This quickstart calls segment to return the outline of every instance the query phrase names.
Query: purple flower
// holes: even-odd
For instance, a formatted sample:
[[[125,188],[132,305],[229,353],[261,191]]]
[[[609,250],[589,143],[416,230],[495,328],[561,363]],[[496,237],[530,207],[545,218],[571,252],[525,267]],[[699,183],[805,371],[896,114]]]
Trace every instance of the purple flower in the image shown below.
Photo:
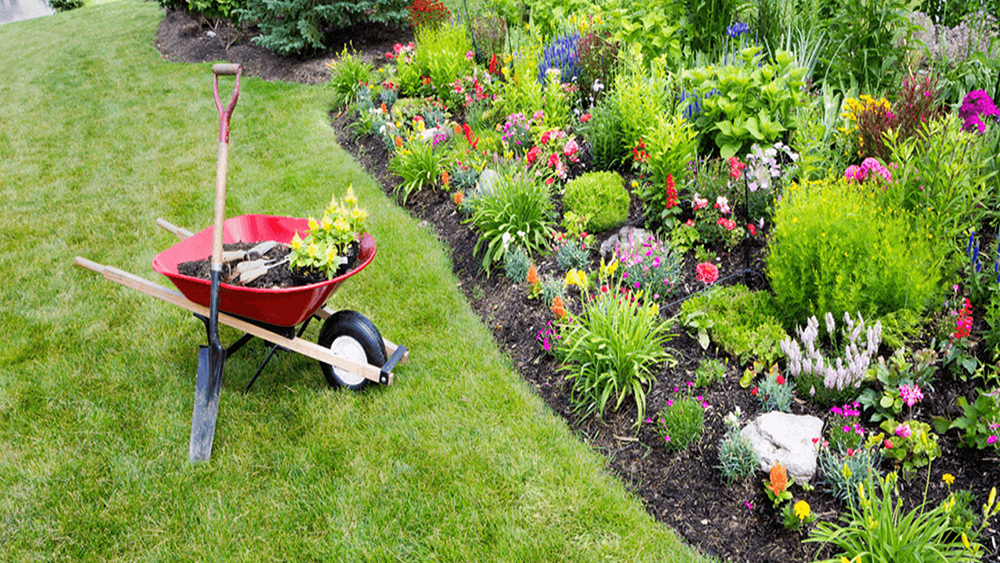
[[[959,115],[963,120],[963,130],[968,131],[972,131],[975,127],[981,135],[985,132],[985,124],[982,118],[987,118],[992,117],[995,123],[1000,115],[996,106],[984,90],[975,90],[969,92],[963,100],[962,105],[959,111]]]

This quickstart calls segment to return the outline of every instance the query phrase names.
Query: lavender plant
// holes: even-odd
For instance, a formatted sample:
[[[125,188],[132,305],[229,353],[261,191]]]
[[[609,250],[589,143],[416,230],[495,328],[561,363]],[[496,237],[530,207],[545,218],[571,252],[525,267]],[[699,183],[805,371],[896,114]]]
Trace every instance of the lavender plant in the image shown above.
[[[788,371],[801,395],[806,393],[822,402],[839,398],[844,391],[852,392],[860,387],[866,372],[881,342],[882,327],[880,320],[873,326],[867,326],[859,312],[856,323],[846,312],[844,319],[845,324],[840,334],[839,342],[844,355],[831,360],[824,357],[817,345],[819,334],[819,320],[814,316],[809,318],[805,328],[797,329],[798,340],[791,338],[783,340],[780,345],[788,360]],[[833,314],[828,312],[825,316],[826,333],[836,347],[839,341]],[[823,390],[835,391],[832,393],[822,393]]]
[[[575,82],[580,79],[581,71],[577,49],[579,38],[579,32],[558,37],[550,44],[544,50],[539,61],[538,70],[538,82],[542,85],[546,84],[546,74],[549,69],[558,69],[560,73],[559,79],[564,85]]]

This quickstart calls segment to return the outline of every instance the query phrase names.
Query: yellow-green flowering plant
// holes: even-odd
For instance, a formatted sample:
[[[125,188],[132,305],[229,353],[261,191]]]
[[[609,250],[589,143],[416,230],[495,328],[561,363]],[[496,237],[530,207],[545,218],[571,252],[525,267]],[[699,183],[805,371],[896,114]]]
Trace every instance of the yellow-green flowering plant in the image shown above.
[[[347,255],[350,244],[367,231],[366,226],[368,215],[366,210],[358,207],[358,200],[353,190],[353,186],[349,186],[342,202],[334,195],[321,220],[316,220],[313,216],[308,218],[309,231],[303,239],[296,230],[290,245],[289,263],[292,269],[322,271],[330,278],[335,277],[339,268],[348,261]]]

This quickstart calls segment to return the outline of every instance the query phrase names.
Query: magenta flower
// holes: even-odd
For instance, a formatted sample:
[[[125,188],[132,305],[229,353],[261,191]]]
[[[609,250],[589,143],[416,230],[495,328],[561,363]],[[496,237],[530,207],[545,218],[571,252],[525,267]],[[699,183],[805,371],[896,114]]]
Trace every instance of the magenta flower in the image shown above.
[[[924,398],[921,388],[915,384],[907,384],[901,386],[898,388],[901,399],[905,402],[907,406],[911,407]]]
[[[908,425],[903,424],[897,427],[894,432],[898,436],[903,438],[907,438],[911,436],[911,430]]]

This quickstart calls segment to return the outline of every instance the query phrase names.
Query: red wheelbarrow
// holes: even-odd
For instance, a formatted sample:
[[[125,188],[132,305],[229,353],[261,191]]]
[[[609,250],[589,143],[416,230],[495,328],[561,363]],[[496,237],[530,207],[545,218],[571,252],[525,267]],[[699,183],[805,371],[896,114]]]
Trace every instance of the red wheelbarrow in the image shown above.
[[[169,278],[179,292],[121,270],[76,256],[76,264],[100,273],[110,280],[188,310],[205,323],[210,345],[200,347],[189,456],[192,461],[208,460],[211,456],[224,360],[256,336],[273,345],[247,386],[248,391],[278,349],[290,350],[317,360],[328,383],[356,390],[371,382],[387,385],[392,383],[394,366],[408,362],[408,349],[383,338],[373,323],[359,312],[348,310],[335,312],[324,305],[342,283],[365,268],[375,258],[377,246],[369,233],[359,240],[359,254],[353,269],[333,279],[309,285],[274,289],[260,289],[226,284],[220,278],[223,243],[275,241],[288,245],[296,232],[308,231],[307,219],[264,215],[246,215],[224,219],[224,209],[229,120],[238,98],[241,69],[238,65],[214,65],[215,97],[220,116],[220,133],[214,225],[195,234],[158,218],[157,224],[177,236],[181,241],[154,257],[152,268]],[[180,274],[178,263],[202,259],[212,254],[212,280],[207,280]],[[224,109],[218,95],[218,75],[236,75],[236,87],[228,109]],[[218,322],[246,333],[240,339],[224,349],[218,341]],[[324,321],[316,344],[301,338],[313,318]]]

